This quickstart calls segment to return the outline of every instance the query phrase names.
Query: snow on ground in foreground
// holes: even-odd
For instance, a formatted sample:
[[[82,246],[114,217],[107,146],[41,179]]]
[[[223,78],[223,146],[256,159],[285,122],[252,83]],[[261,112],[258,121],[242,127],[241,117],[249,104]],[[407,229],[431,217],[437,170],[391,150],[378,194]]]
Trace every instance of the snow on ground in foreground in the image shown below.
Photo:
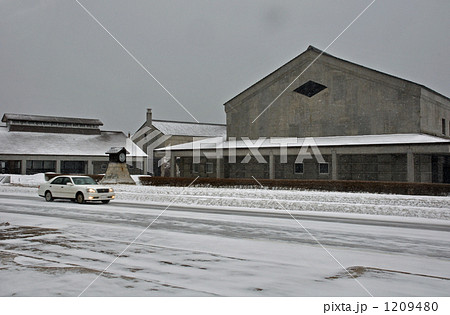
[[[361,193],[330,192],[322,191],[253,189],[193,187],[144,186],[114,185],[118,201],[144,203],[169,204],[173,205],[209,207],[228,207],[248,209],[283,210],[309,212],[316,212],[377,215],[450,220],[450,197],[420,196]],[[36,183],[41,181],[42,174],[30,176],[15,175],[11,179],[12,183],[20,183],[20,186],[4,184],[0,186],[0,193],[37,195]]]
[[[375,296],[448,296],[450,281],[449,219],[450,197],[435,197],[287,190],[161,187],[115,185],[118,200],[107,204],[89,204],[81,205],[68,201],[45,202],[43,198],[37,199],[37,187],[23,185],[33,179],[24,177],[19,184],[0,184],[0,278],[5,285],[0,285],[0,296],[78,296],[94,279],[99,278],[83,295],[92,296],[368,296],[368,291]],[[328,220],[302,220],[302,225],[288,217],[274,217],[269,213],[257,216],[247,214],[252,211],[265,212],[279,212],[284,207],[295,212],[337,216],[370,218],[378,221],[387,220],[384,214],[394,221],[416,221],[410,226],[374,224],[369,220],[361,220],[356,223]],[[163,212],[156,204],[169,205],[173,203],[184,207]],[[197,211],[188,207],[208,207],[211,211]],[[244,210],[226,213],[227,207]],[[224,208],[223,212],[215,212],[213,208]],[[108,270],[98,277],[109,264]]]
[[[293,220],[198,213],[184,213],[166,212],[85,292],[83,296],[368,296],[366,289],[376,296],[442,296],[448,293],[450,277],[448,244],[447,239],[449,232],[385,227],[329,222],[304,222],[305,226],[350,273],[350,275],[325,251]],[[30,200],[19,201],[5,199],[2,208],[2,220],[10,223],[0,225],[0,258],[2,262],[0,277],[5,285],[0,286],[0,296],[77,296],[111,263],[160,212],[160,210],[124,208],[107,205],[80,205],[64,201],[49,203]]]

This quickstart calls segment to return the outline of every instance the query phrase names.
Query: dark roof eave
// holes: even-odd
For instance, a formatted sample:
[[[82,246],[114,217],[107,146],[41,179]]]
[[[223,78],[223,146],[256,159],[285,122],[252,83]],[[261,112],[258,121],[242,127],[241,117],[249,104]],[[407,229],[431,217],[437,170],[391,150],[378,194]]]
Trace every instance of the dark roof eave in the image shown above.
[[[13,121],[33,121],[42,122],[71,123],[75,123],[91,125],[101,126],[104,124],[100,120],[96,119],[80,118],[65,117],[51,116],[31,115],[21,114],[5,113],[2,118],[2,122]]]

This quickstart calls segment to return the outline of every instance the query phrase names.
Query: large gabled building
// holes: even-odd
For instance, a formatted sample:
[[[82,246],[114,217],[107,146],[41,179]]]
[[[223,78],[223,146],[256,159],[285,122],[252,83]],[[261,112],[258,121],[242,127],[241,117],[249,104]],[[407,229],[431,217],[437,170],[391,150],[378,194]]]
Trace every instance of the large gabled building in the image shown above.
[[[134,173],[144,173],[146,154],[141,150],[122,132],[99,130],[103,123],[97,119],[93,119],[47,116],[14,114],[4,114],[2,120],[6,125],[0,127],[0,172],[7,174],[32,174],[46,172],[52,172],[70,174],[100,174],[106,172],[109,157],[105,153],[112,147],[126,147],[128,151],[132,153],[127,160]]]
[[[307,50],[224,104],[227,126],[227,139],[217,144],[224,151],[223,158],[215,159],[202,158],[199,166],[193,165],[192,152],[194,144],[172,146],[172,155],[181,161],[181,176],[204,176],[262,178],[366,180],[450,183],[450,99],[422,85],[362,66],[336,57],[310,46]],[[317,145],[322,157],[302,160],[297,159],[304,141],[312,138]],[[245,137],[255,142],[263,137],[278,139],[259,142],[257,146],[266,163],[245,156],[252,154]],[[280,142],[285,141],[286,158],[281,156]],[[205,146],[203,152],[214,151]],[[237,155],[236,159],[230,159],[230,155]]]
[[[230,100],[224,106],[227,118],[227,137],[246,136],[255,139],[261,137],[310,137],[421,133],[450,139],[450,99],[422,85],[368,68],[336,57],[310,46],[307,50]]]

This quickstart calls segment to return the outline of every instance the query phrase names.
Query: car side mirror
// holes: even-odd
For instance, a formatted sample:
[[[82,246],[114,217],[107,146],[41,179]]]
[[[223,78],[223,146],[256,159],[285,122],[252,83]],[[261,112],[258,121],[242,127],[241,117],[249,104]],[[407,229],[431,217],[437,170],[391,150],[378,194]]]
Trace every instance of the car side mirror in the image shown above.
[[[74,186],[74,184],[72,183],[68,183],[65,185],[70,186]]]

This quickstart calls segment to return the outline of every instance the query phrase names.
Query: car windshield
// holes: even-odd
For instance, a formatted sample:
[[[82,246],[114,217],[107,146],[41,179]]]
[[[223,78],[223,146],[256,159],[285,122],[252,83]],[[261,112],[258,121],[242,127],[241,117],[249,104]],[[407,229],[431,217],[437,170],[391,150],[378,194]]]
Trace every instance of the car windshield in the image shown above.
[[[75,185],[97,185],[97,183],[90,177],[73,177],[72,179]]]
[[[60,177],[56,178],[52,181],[51,180],[51,184],[62,184],[64,178],[63,177]]]

